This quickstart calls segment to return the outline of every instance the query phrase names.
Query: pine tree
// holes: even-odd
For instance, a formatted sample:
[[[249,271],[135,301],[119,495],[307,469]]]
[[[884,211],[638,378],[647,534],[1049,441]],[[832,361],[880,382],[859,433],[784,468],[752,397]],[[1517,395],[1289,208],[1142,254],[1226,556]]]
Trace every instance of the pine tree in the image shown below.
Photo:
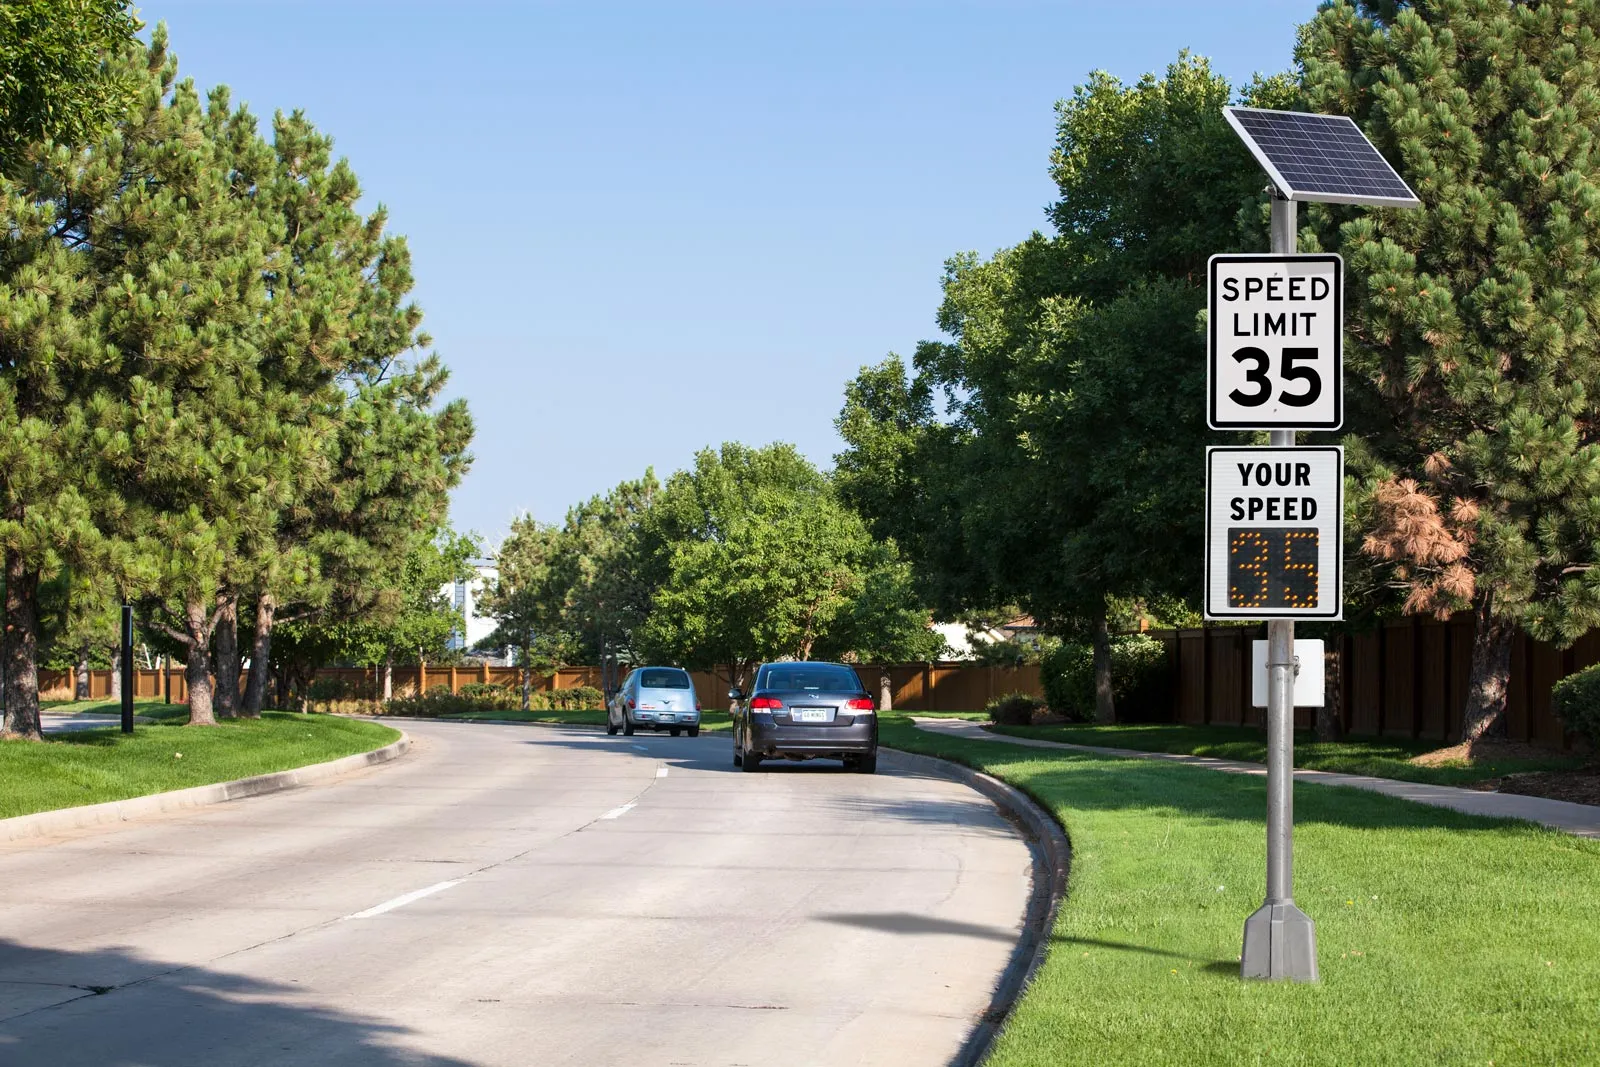
[[[1347,367],[1378,419],[1376,431],[1351,442],[1351,466],[1363,482],[1368,551],[1390,563],[1412,611],[1474,610],[1477,628],[1461,741],[1502,732],[1514,627],[1565,646],[1600,622],[1600,318],[1600,141],[1600,12],[1593,0],[1543,3],[1472,0],[1419,4],[1338,1],[1326,4],[1305,30],[1298,55],[1311,108],[1354,117],[1424,201],[1422,211],[1331,211],[1338,228],[1322,238],[1344,252],[1350,282]]]
[[[94,518],[94,505],[111,506],[109,495],[95,480],[95,422],[102,403],[89,390],[101,354],[95,333],[87,323],[94,293],[81,261],[57,237],[73,220],[57,191],[76,163],[67,148],[41,147],[15,182],[0,177],[0,338],[0,544],[4,552],[5,627],[0,646],[5,675],[5,735],[40,739],[37,675],[40,628],[39,588],[68,564],[79,563],[86,574],[106,566],[106,546]]]
[[[278,515],[272,535],[254,546],[238,572],[236,587],[253,590],[253,681],[242,702],[242,714],[258,716],[262,703],[276,620],[330,623],[354,619],[391,591],[415,536],[444,522],[448,494],[470,465],[471,421],[462,400],[432,409],[448,376],[420,328],[422,313],[408,298],[413,282],[406,241],[385,231],[387,215],[381,206],[369,217],[354,209],[362,190],[346,160],[332,161],[332,141],[297,112],[275,118],[272,181],[261,180],[258,201],[285,236],[266,283],[271,297],[264,368],[275,388],[324,397],[323,413],[334,425],[325,438],[329,462],[325,471],[304,471],[291,505]],[[237,645],[229,675],[237,679]]]
[[[140,102],[98,153],[82,198],[92,206],[81,229],[99,291],[96,324],[114,356],[103,369],[106,382],[126,399],[120,450],[110,456],[128,501],[115,533],[137,544],[150,570],[153,601],[167,615],[166,633],[185,648],[191,724],[213,723],[210,642],[231,592],[226,583],[231,564],[267,531],[278,510],[292,500],[304,470],[325,464],[320,442],[323,426],[307,418],[305,397],[273,388],[262,367],[265,278],[274,233],[239,188],[225,136],[250,121],[232,109],[225,89],[212,93],[207,108],[191,82],[176,82],[176,64],[165,52],[165,30],[158,26],[144,63]]]

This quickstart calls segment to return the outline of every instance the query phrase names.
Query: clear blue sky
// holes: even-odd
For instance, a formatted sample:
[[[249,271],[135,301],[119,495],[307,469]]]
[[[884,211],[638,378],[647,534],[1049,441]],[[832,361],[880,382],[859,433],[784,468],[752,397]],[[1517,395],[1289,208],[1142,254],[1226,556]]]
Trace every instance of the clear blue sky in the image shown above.
[[[708,443],[791,441],[821,466],[831,465],[843,385],[860,367],[933,336],[943,261],[964,249],[988,253],[1045,226],[1054,104],[1099,67],[1129,82],[1191,48],[1236,83],[1289,66],[1296,25],[1314,13],[1313,0],[1081,3],[888,3],[416,4],[394,0],[255,3],[173,1],[143,7],[144,19],[167,21],[182,72],[204,87],[225,82],[265,120],[277,109],[302,108],[352,162],[372,203],[383,202],[412,248],[425,323],[476,419],[475,466],[453,498],[452,521],[495,542],[519,512],[557,522],[569,505],[653,466],[663,478]]]

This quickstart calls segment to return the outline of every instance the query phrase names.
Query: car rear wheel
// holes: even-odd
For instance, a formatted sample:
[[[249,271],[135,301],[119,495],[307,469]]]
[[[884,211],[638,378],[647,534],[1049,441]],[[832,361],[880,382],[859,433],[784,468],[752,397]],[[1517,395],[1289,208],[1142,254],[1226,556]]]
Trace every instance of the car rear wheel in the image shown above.
[[[671,727],[670,732],[671,736],[676,737],[680,736],[681,728],[677,727]]]
[[[855,757],[852,761],[847,762],[847,769],[860,773],[872,774],[876,772],[877,764],[877,753]]]
[[[699,736],[699,725],[687,727],[688,736],[692,738]]]
[[[635,732],[635,725],[629,716],[624,711],[622,730],[624,736],[633,736]]]
[[[753,772],[759,769],[761,761],[761,756],[747,750],[743,753],[742,768],[744,772]]]
[[[618,726],[611,722],[608,715],[606,727],[607,734],[613,736],[618,733]]]

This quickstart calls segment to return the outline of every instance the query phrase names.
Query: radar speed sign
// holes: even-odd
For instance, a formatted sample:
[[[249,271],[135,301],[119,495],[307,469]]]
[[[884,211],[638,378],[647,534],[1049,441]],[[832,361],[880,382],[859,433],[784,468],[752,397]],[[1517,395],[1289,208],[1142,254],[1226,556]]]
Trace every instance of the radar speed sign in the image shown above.
[[[1342,448],[1332,446],[1293,447],[1209,448],[1208,455],[1206,518],[1206,617],[1216,619],[1339,619],[1342,615]]]
[[[1215,255],[1209,260],[1208,422],[1212,429],[1337,430],[1342,424],[1342,260],[1338,255]]]

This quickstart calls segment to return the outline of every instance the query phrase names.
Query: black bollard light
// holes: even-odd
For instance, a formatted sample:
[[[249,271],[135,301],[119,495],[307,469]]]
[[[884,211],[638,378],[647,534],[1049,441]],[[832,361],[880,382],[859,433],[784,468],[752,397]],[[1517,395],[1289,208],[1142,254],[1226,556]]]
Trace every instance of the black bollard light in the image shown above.
[[[133,663],[133,612],[130,604],[123,604],[122,609],[121,642],[121,731],[125,734],[133,733],[134,724]]]

